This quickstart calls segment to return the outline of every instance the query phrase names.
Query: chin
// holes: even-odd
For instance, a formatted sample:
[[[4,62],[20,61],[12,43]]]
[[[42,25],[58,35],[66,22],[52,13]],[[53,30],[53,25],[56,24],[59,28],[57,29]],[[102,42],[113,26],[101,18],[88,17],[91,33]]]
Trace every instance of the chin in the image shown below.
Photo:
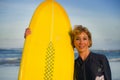
[[[87,50],[85,49],[80,49],[77,51],[81,52],[85,52]]]

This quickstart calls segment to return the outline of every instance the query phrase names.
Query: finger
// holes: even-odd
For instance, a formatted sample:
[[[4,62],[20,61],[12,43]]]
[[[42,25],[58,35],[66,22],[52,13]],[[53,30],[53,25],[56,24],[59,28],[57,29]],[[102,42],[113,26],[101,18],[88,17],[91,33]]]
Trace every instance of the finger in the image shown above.
[[[29,35],[31,34],[31,32],[30,28],[26,28],[24,35],[24,39],[25,38]]]

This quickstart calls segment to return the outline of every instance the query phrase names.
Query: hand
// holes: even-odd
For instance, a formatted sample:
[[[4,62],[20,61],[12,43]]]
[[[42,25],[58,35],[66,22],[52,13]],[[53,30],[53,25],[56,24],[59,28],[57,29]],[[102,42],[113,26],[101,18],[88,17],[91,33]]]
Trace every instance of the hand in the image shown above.
[[[29,34],[30,36],[31,32],[30,28],[28,28],[25,30],[24,37],[25,39]]]

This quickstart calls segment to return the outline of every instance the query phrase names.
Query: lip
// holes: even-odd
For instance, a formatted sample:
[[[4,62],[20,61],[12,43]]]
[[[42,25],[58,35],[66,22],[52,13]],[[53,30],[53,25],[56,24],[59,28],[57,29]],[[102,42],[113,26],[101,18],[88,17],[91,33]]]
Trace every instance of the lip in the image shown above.
[[[79,46],[80,49],[83,49],[85,47],[83,46]]]

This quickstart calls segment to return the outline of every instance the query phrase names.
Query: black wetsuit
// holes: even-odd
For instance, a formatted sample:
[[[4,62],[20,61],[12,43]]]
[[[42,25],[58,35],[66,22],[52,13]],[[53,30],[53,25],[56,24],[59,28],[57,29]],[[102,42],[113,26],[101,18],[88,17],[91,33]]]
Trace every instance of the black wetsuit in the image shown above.
[[[95,78],[100,78],[104,77],[104,80],[112,80],[111,77],[111,72],[108,60],[107,60],[106,56],[100,54],[96,54],[91,52],[90,53],[86,60],[85,61],[81,61],[83,60],[79,57],[75,60],[75,67],[74,76],[74,80],[99,80],[97,79]],[[103,80],[102,78],[101,80]]]

